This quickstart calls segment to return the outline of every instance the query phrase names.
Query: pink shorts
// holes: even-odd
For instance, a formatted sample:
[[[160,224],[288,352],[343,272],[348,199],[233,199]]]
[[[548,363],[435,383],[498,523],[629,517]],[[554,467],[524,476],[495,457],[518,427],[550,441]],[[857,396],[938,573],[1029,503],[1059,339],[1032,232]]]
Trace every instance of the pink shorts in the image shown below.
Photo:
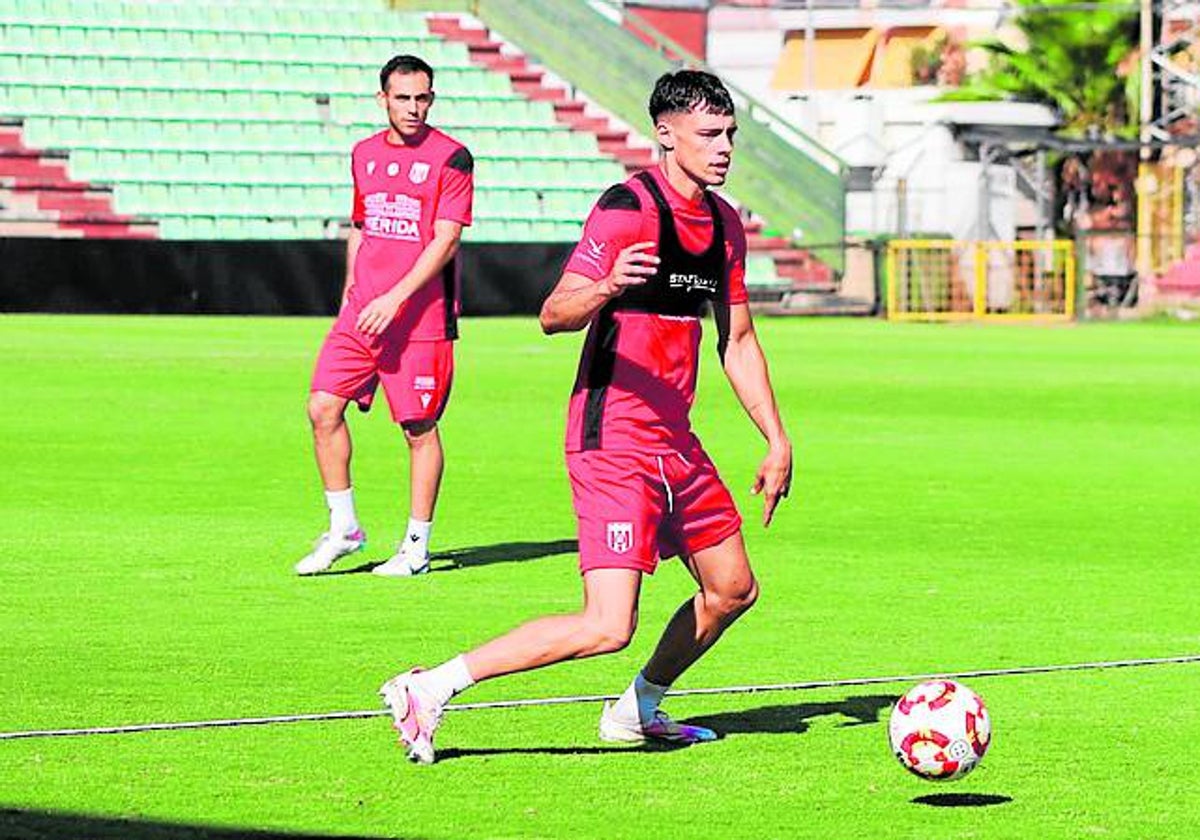
[[[387,334],[372,338],[360,333],[354,326],[355,315],[348,307],[341,313],[324,341],[316,363],[310,390],[327,392],[356,402],[361,411],[369,411],[377,385],[382,384],[393,419],[398,423],[439,420],[443,413],[450,393],[453,375],[453,342],[449,340],[419,341],[398,341]]]
[[[730,494],[704,450],[698,446],[685,453],[650,454],[596,450],[568,453],[567,462],[577,519],[581,572],[599,568],[626,568],[653,574],[660,558],[691,555],[720,543],[740,529],[742,521]]]

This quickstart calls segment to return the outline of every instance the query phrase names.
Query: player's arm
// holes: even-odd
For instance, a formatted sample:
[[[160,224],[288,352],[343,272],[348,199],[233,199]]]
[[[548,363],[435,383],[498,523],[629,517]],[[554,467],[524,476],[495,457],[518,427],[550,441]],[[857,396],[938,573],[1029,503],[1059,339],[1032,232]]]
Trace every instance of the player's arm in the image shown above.
[[[652,242],[636,242],[620,251],[609,273],[598,281],[590,277],[570,271],[565,272],[543,304],[539,320],[545,334],[579,330],[588,325],[599,310],[612,299],[619,296],[630,286],[641,285],[656,272],[660,258],[646,251],[656,245]]]
[[[719,346],[724,370],[739,400],[768,443],[768,453],[759,466],[752,491],[764,496],[763,525],[769,525],[779,501],[788,494],[792,476],[792,447],[780,418],[765,358],[755,332],[747,303],[719,304],[715,312],[719,334]]]
[[[340,305],[344,306],[354,283],[356,258],[362,242],[362,230],[356,223],[351,229],[347,239],[346,256],[346,270]]]
[[[377,335],[382,333],[394,319],[401,306],[412,294],[441,273],[458,252],[463,224],[439,218],[434,223],[434,236],[422,251],[412,267],[392,289],[369,302],[362,309],[356,323],[357,329],[368,335]]]
[[[644,284],[657,270],[659,259],[652,252],[656,246],[643,232],[640,198],[625,184],[617,184],[607,189],[598,200],[586,220],[581,240],[569,258],[559,280],[543,304],[540,314],[540,324],[546,334],[579,330],[588,325],[603,306],[632,286]]]

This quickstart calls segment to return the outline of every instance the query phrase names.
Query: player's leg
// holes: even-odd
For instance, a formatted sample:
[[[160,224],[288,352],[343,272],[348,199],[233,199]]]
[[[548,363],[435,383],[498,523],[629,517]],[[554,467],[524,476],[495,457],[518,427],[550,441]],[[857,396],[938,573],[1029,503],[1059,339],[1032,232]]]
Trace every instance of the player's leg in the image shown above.
[[[445,410],[453,377],[453,342],[412,342],[402,350],[394,369],[386,364],[380,374],[395,420],[401,425],[409,453],[410,512],[405,534],[395,554],[371,571],[382,576],[407,577],[428,571],[430,535],[444,468],[444,452],[437,422]]]
[[[674,722],[660,707],[665,694],[678,677],[713,645],[730,625],[753,604],[758,594],[758,585],[750,569],[740,531],[713,547],[700,551],[684,560],[700,587],[699,592],[682,604],[669,621],[650,659],[616,703],[606,707],[601,717],[600,734],[603,740],[635,742],[649,738],[678,743],[692,743],[715,740],[717,736],[712,730]]]
[[[678,742],[712,740],[717,736],[709,730],[676,724],[658,708],[665,693],[678,677],[712,645],[732,622],[753,604],[759,591],[740,535],[741,520],[732,499],[707,455],[697,447],[694,451],[663,458],[663,477],[672,487],[672,511],[660,534],[663,555],[680,554],[700,589],[679,608],[668,623],[650,660],[611,709],[607,709],[601,720],[601,736],[610,740],[639,740],[639,736]]]
[[[429,764],[434,760],[433,738],[446,703],[456,694],[481,681],[508,674],[536,669],[564,661],[619,651],[628,644],[636,626],[641,573],[631,569],[594,569],[584,574],[584,606],[578,613],[537,618],[471,651],[428,671],[413,669],[386,682],[379,690],[386,704],[391,708],[396,728],[411,760]]]
[[[315,455],[330,513],[329,529],[318,541],[316,547],[295,566],[298,574],[312,574],[328,569],[336,560],[362,548],[366,538],[358,522],[354,506],[350,469],[352,446],[345,414],[348,403],[354,400],[362,410],[367,410],[371,404],[378,379],[374,355],[354,328],[349,310],[344,309],[335,322],[322,345],[311,382],[307,413],[312,429]]]
[[[587,571],[584,576],[584,604],[582,610],[572,614],[546,617],[531,621],[465,655],[467,666],[475,682],[515,672],[531,670],[569,659],[582,658],[619,651],[628,644],[636,627],[638,594],[640,589],[641,573],[631,569],[604,568]]]
[[[752,606],[758,595],[758,585],[750,566],[740,530],[715,546],[697,552],[683,560],[701,589],[680,607],[667,624],[654,652],[641,673],[652,684],[669,686],[712,646],[735,620]]]
[[[302,575],[316,574],[329,568],[336,560],[360,550],[365,543],[365,536],[357,520],[350,479],[351,439],[344,415],[348,399],[323,391],[312,391],[309,396],[308,415],[312,429],[316,459],[329,512],[329,528],[317,541],[312,551],[295,564],[295,571]]]
[[[345,418],[345,410],[349,401],[343,397],[321,391],[310,392],[307,408],[308,416],[312,430],[316,460],[323,485],[328,493],[350,489],[350,466],[352,446],[349,430]]]
[[[432,420],[401,423],[409,453],[410,513],[405,534],[395,554],[381,565],[374,567],[373,573],[386,576],[404,577],[422,574],[428,571],[429,559],[429,541],[433,524],[433,517],[444,468],[444,454],[437,424]]]

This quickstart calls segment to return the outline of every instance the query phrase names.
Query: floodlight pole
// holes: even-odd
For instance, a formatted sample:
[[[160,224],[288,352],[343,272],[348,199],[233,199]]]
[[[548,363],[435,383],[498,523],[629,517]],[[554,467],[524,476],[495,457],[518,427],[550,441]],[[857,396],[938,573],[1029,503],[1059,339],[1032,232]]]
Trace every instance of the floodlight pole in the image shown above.
[[[1139,170],[1146,164],[1150,163],[1151,153],[1154,90],[1153,57],[1154,38],[1153,25],[1153,0],[1140,0],[1140,61],[1139,136],[1141,144],[1139,156],[1140,161]],[[1141,193],[1147,188],[1140,170],[1135,184],[1136,206],[1139,216],[1136,220],[1135,251],[1135,270],[1139,278],[1145,278],[1152,274],[1152,250],[1148,241],[1142,240],[1141,231],[1150,229],[1149,219],[1140,217],[1141,212],[1149,210],[1149,203]]]

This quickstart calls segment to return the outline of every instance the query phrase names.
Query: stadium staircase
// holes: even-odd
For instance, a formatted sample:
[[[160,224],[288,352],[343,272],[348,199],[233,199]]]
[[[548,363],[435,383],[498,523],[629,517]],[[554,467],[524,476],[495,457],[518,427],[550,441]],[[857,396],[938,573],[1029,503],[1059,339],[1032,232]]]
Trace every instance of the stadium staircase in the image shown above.
[[[650,161],[629,161],[630,152],[622,149],[629,131],[595,119],[598,113],[614,114],[622,126],[645,125],[645,93],[660,74],[677,64],[666,56],[687,56],[686,51],[633,17],[624,20],[657,47],[651,47],[620,25],[621,9],[607,0],[474,0],[468,3],[392,0],[397,7],[439,8],[445,15],[435,26],[450,39],[467,45],[477,63],[511,72],[514,88],[545,97],[546,77],[562,81],[549,87],[559,96],[564,86],[575,96],[564,96],[575,112],[557,104],[558,117],[569,124],[589,119],[595,123],[578,127],[597,132],[599,147],[620,156],[628,169],[640,168]],[[748,275],[754,296],[763,302],[836,297],[836,274],[844,268],[844,164],[834,155],[786,125],[782,119],[735,88],[741,118],[739,161],[724,192],[742,207],[747,222],[751,253]],[[562,33],[586,33],[586,47]],[[473,14],[500,36],[481,31]],[[452,15],[468,6],[471,14],[456,20]],[[585,100],[592,116],[580,115]],[[650,143],[643,139],[636,150]]]
[[[577,95],[565,85],[556,83],[544,69],[532,64],[520,49],[495,37],[481,22],[469,15],[443,14],[429,17],[430,30],[452,42],[464,44],[474,64],[508,76],[514,90],[532,101],[551,103],[556,121],[572,130],[592,137],[601,153],[614,157],[630,175],[653,165],[657,159],[656,146],[649,140],[624,127],[605,110]],[[829,282],[829,269],[798,249],[790,248],[783,238],[763,236],[761,220],[751,218],[746,221],[748,234],[747,285],[753,299],[764,301],[776,300],[800,286],[811,287],[813,278],[824,284]]]
[[[157,234],[154,223],[114,212],[111,187],[72,180],[67,174],[67,153],[28,148],[23,144],[20,121],[0,121],[0,236],[63,236],[133,238],[152,238]]]

